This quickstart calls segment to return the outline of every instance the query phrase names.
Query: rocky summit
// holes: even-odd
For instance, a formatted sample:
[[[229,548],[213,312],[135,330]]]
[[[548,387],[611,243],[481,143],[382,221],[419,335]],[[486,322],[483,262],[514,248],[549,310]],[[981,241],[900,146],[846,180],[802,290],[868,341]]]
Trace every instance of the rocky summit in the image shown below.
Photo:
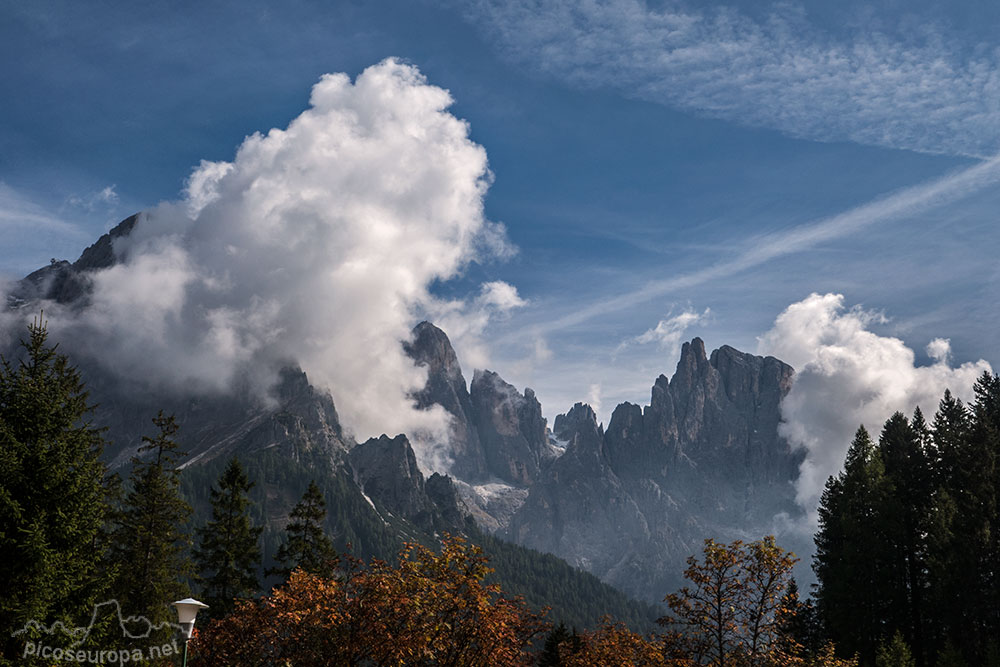
[[[390,548],[392,530],[404,535],[464,530],[470,519],[495,536],[560,557],[634,596],[656,601],[679,585],[686,557],[701,551],[703,539],[753,539],[779,531],[797,511],[793,485],[802,459],[778,433],[781,401],[791,386],[793,369],[775,358],[755,356],[724,346],[708,355],[700,338],[684,344],[673,377],[659,376],[653,384],[648,405],[620,404],[604,429],[591,407],[578,402],[549,427],[532,389],[518,390],[493,370],[476,370],[469,385],[446,333],[429,322],[421,322],[402,345],[415,364],[426,369],[427,383],[413,398],[419,408],[441,405],[451,416],[448,452],[453,462],[447,476],[419,469],[412,445],[405,435],[385,435],[357,444],[341,426],[331,395],[312,386],[303,372],[292,364],[282,370],[266,401],[248,389],[210,396],[152,393],[140,386],[129,386],[97,365],[80,363],[92,398],[102,406],[95,421],[108,428],[108,457],[114,468],[128,466],[158,409],[177,416],[192,481],[233,455],[256,458],[269,480],[261,498],[274,530],[279,530],[307,474],[325,476],[343,510],[329,520],[357,524],[359,514],[368,514],[367,543],[373,550]],[[100,239],[75,262],[55,262],[27,276],[9,292],[8,309],[29,309],[54,301],[66,309],[87,309],[93,274],[114,264],[128,244],[119,242],[143,219],[133,215]],[[344,541],[362,542],[357,525],[340,529]],[[787,534],[780,539],[788,548],[809,547]]]
[[[697,338],[684,345],[672,379],[662,375],[655,380],[647,407],[624,402],[616,408],[606,430],[600,425],[591,406],[579,403],[557,417],[549,431],[536,395],[528,388],[522,394],[493,371],[476,371],[469,391],[446,334],[426,321],[417,326],[408,349],[416,362],[428,367],[428,385],[417,397],[421,405],[439,404],[452,413],[453,470],[466,506],[483,528],[516,543],[559,556],[633,595],[656,600],[679,585],[686,557],[701,550],[703,539],[757,538],[781,530],[789,517],[798,513],[793,486],[802,457],[779,435],[780,403],[792,384],[793,368],[774,358],[754,356],[725,345],[707,356],[703,341]]]
[[[531,488],[523,506],[513,515],[505,536],[521,544],[559,555],[633,595],[654,599],[677,587],[686,556],[700,551],[704,539],[756,538],[780,530],[783,516],[797,513],[793,486],[801,459],[778,434],[780,400],[791,386],[792,368],[776,359],[757,357],[724,346],[707,358],[703,342],[698,338],[684,345],[674,378],[659,377],[652,388],[650,404],[644,407],[627,403],[617,406],[606,431],[602,431],[591,408],[581,403],[555,420],[556,435],[569,443],[564,454],[547,467]]]

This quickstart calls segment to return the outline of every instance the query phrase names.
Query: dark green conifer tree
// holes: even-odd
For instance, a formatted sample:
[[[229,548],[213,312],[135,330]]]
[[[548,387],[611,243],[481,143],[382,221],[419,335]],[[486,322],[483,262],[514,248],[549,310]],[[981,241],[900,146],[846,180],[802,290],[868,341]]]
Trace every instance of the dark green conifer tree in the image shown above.
[[[1000,644],[997,639],[1000,634],[1000,375],[984,372],[974,386],[975,400],[972,405],[972,424],[967,455],[963,463],[967,502],[960,505],[959,509],[964,525],[960,529],[970,551],[968,564],[974,569],[977,591],[971,591],[968,602],[974,610],[974,625],[966,630],[974,634],[975,650],[974,659],[968,661],[988,664],[994,657],[1000,663]]]
[[[0,364],[0,632],[5,658],[12,659],[19,650],[19,641],[10,635],[31,619],[47,624],[59,620],[73,627],[86,620],[107,587],[99,564],[106,545],[103,528],[109,517],[105,465],[99,460],[104,444],[100,430],[87,419],[91,409],[80,374],[56,348],[48,344],[46,327],[39,317],[29,327],[29,338],[21,342],[25,355],[16,365],[3,358]]]
[[[952,662],[956,652],[960,655],[968,637],[968,628],[972,627],[971,608],[965,595],[978,587],[975,558],[965,544],[974,520],[975,499],[969,496],[969,465],[966,459],[969,455],[970,414],[963,403],[946,389],[931,427],[936,457],[933,467],[936,490],[929,510],[928,525],[928,579],[930,583],[928,594],[929,622],[938,652],[946,651]]]
[[[276,558],[281,567],[269,569],[267,574],[277,574],[286,580],[294,569],[300,568],[310,573],[328,577],[334,574],[336,560],[338,555],[329,536],[325,534],[323,527],[326,517],[326,504],[321,491],[314,481],[310,481],[308,489],[289,515],[290,520],[286,527],[287,541],[279,548]]]
[[[903,637],[901,632],[896,631],[890,640],[883,641],[878,649],[875,662],[875,667],[916,667],[916,663],[909,647]]]
[[[232,611],[235,599],[252,596],[259,588],[257,571],[261,560],[259,540],[263,528],[253,526],[249,513],[249,499],[246,493],[254,486],[247,477],[239,460],[234,457],[229,463],[219,480],[217,489],[211,489],[212,518],[207,525],[198,530],[199,544],[195,551],[195,559],[204,583],[203,601],[210,606],[209,615],[218,618]]]
[[[924,448],[925,426],[918,410],[919,427],[915,429],[902,413],[897,412],[885,423],[879,439],[879,452],[884,463],[888,494],[881,508],[878,532],[888,539],[889,566],[885,571],[891,585],[886,590],[887,615],[885,619],[889,633],[900,631],[917,664],[922,667],[925,663],[925,650],[927,575],[928,524],[931,502],[934,493],[932,469]]]
[[[173,438],[178,429],[173,416],[166,416],[161,412],[152,421],[160,431],[154,438],[143,436],[143,444],[132,461],[129,489],[123,507],[117,516],[110,555],[120,570],[114,586],[115,595],[125,615],[143,615],[155,624],[176,620],[170,603],[189,595],[187,581],[193,573],[188,551],[191,544],[184,527],[192,512],[190,505],[180,496],[178,464],[184,455]]]
[[[967,455],[967,446],[971,425],[971,414],[961,400],[956,398],[946,389],[931,427],[936,456],[935,463],[935,475],[938,485],[952,491],[961,483],[960,477],[965,466],[964,460]]]
[[[551,630],[546,637],[542,650],[538,657],[538,667],[557,667],[562,664],[560,657],[560,647],[571,639],[572,635],[563,622],[561,622]]]
[[[939,651],[937,657],[934,667],[968,667],[961,653],[950,640],[946,640],[943,646]]]
[[[782,598],[778,619],[779,640],[782,644],[787,654],[792,655],[798,650],[805,659],[811,660],[818,654],[826,642],[813,601],[811,599],[801,600],[796,580],[792,578]]]
[[[858,429],[847,454],[844,471],[836,477],[831,477],[822,496],[819,509],[819,529],[815,537],[816,550],[813,567],[818,579],[817,609],[829,636],[837,645],[839,654],[849,656],[859,653],[864,664],[874,664],[876,651],[883,637],[887,615],[886,603],[892,578],[889,568],[889,548],[878,528],[887,493],[883,462],[864,426]]]

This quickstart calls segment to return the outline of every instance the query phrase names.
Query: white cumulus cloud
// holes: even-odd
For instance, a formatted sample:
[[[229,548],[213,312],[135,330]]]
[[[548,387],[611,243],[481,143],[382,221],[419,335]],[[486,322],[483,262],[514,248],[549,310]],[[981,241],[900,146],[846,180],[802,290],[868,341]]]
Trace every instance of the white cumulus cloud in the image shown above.
[[[972,399],[972,385],[983,372],[992,370],[984,359],[954,367],[949,364],[950,346],[947,340],[938,338],[929,344],[928,352],[933,361],[931,365],[917,366],[915,353],[899,339],[880,335],[870,330],[871,325],[885,321],[884,315],[857,307],[846,308],[842,294],[814,294],[789,306],[778,316],[772,329],[759,339],[759,353],[772,355],[792,365],[796,371],[793,386],[783,402],[781,432],[795,446],[804,448],[806,455],[797,484],[797,500],[813,517],[827,477],[839,473],[856,428],[862,423],[876,438],[883,424],[896,410],[910,415],[917,406],[931,419],[946,388],[964,400]]]
[[[469,125],[447,111],[453,100],[447,91],[429,84],[416,68],[390,58],[351,79],[346,74],[327,74],[313,87],[309,107],[284,128],[246,137],[232,162],[202,162],[190,176],[182,201],[162,204],[144,216],[131,235],[116,246],[124,261],[96,275],[92,306],[79,316],[47,308],[52,330],[77,343],[119,373],[161,388],[225,392],[236,380],[266,387],[282,363],[298,362],[316,385],[330,389],[345,425],[359,438],[401,431],[419,439],[445,438],[447,417],[442,410],[416,411],[408,395],[425,383],[425,370],[416,368],[400,348],[415,323],[430,313],[450,311],[452,325],[480,332],[491,314],[502,313],[523,303],[511,284],[488,282],[478,295],[456,305],[443,304],[430,293],[431,285],[456,277],[469,262],[510,254],[503,228],[485,219],[482,201],[491,180],[485,150],[469,139]]]
[[[429,314],[432,320],[448,335],[462,366],[467,372],[476,369],[486,369],[490,364],[489,349],[482,336],[490,321],[508,317],[512,311],[527,304],[526,300],[522,299],[514,286],[502,281],[492,281],[482,284],[479,294],[471,298],[439,301],[430,305]]]

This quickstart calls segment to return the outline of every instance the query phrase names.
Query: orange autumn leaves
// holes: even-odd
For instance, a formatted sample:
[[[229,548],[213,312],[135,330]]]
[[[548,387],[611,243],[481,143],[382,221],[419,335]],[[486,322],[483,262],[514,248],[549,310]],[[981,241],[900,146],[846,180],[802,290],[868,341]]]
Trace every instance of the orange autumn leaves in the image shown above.
[[[395,568],[377,559],[364,569],[357,561],[341,562],[340,575],[330,579],[295,570],[287,583],[263,599],[239,603],[235,613],[208,626],[191,648],[201,665],[283,665],[308,666],[331,665],[519,665],[530,661],[529,648],[534,638],[546,628],[539,615],[531,612],[521,600],[502,597],[498,586],[485,584],[483,579],[490,571],[480,550],[455,537],[447,537],[439,555],[421,545],[406,545]]]
[[[209,624],[192,642],[192,665],[287,666],[306,667],[339,665],[493,667],[537,664],[541,635],[551,626],[521,600],[504,597],[499,587],[483,582],[490,569],[480,549],[456,537],[444,537],[439,554],[417,543],[404,546],[396,567],[377,560],[366,566],[350,558],[337,563],[335,578],[327,578],[296,570],[287,582],[262,599],[239,602],[233,614]],[[597,630],[577,636],[558,645],[558,664],[566,667],[646,665],[668,667],[692,667],[696,665],[792,667],[849,667],[854,662],[835,659],[831,647],[807,658],[794,640],[782,633],[782,621],[795,612],[782,603],[795,559],[768,538],[758,542],[724,545],[707,540],[702,561],[691,558],[685,575],[692,584],[666,599],[672,613],[660,620],[665,632],[646,636],[608,620]]]

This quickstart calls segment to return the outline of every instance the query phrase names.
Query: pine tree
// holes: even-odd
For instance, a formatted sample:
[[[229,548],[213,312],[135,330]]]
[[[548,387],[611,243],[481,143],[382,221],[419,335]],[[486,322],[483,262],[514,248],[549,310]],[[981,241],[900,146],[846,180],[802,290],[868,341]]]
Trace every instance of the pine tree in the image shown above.
[[[822,496],[819,509],[819,530],[815,537],[816,549],[813,566],[819,583],[816,592],[817,610],[830,637],[837,645],[841,655],[861,654],[862,664],[872,664],[883,634],[886,617],[887,588],[891,583],[891,571],[889,548],[880,531],[879,524],[887,493],[883,462],[864,426],[858,429],[847,454],[844,471],[836,477],[831,477]]]
[[[191,542],[183,529],[192,512],[191,506],[181,498],[179,491],[179,471],[176,466],[183,456],[173,438],[178,429],[173,416],[166,416],[161,412],[152,421],[160,432],[155,438],[145,437],[138,453],[147,457],[137,456],[132,459],[131,486],[122,509],[117,518],[111,554],[112,560],[123,567],[115,587],[115,596],[125,614],[144,616],[155,624],[174,619],[170,603],[188,595],[186,580],[193,572],[187,552]]]
[[[883,642],[878,649],[875,662],[876,667],[915,667],[916,663],[907,644],[898,630],[893,636],[892,641]]]
[[[558,625],[551,629],[547,636],[537,662],[538,667],[557,667],[561,664],[560,655],[560,647],[569,641],[572,635],[561,621]]]
[[[57,619],[74,626],[89,615],[105,588],[100,565],[104,545],[102,529],[109,516],[105,467],[99,458],[104,444],[100,430],[87,420],[91,410],[80,374],[54,346],[48,346],[46,325],[38,318],[28,327],[29,337],[21,342],[25,356],[16,366],[5,359],[0,360],[0,624],[5,656],[10,659],[19,649],[10,634],[30,619],[49,624]]]
[[[970,413],[961,400],[956,398],[946,389],[931,427],[934,449],[936,454],[935,469],[937,483],[947,489],[953,489],[960,485],[959,476],[962,471],[971,426]]]
[[[792,577],[784,594],[778,617],[779,640],[783,652],[788,655],[798,655],[809,661],[818,655],[826,642],[821,629],[814,604],[811,599],[801,600],[796,580]]]
[[[219,480],[217,489],[211,489],[212,518],[207,525],[198,530],[199,545],[195,552],[195,559],[204,580],[204,602],[210,606],[209,614],[217,618],[232,612],[235,598],[250,597],[258,588],[257,570],[261,557],[259,538],[263,528],[253,526],[249,514],[249,500],[247,493],[254,485],[248,479],[238,459],[234,457],[229,463]]]
[[[947,640],[939,651],[934,667],[968,667],[961,653],[950,640]]]
[[[290,513],[290,520],[286,527],[287,541],[279,548],[276,559],[282,566],[268,570],[267,574],[277,574],[286,580],[294,569],[300,568],[312,574],[327,577],[333,576],[336,560],[338,555],[329,536],[324,533],[323,526],[327,514],[325,500],[315,481],[311,481],[301,500]]]
[[[879,452],[884,462],[888,493],[881,511],[880,532],[888,538],[891,567],[886,570],[892,584],[886,592],[888,632],[900,629],[919,666],[924,664],[927,569],[927,548],[928,520],[931,501],[934,492],[931,466],[924,449],[924,426],[922,417],[918,410],[919,428],[915,429],[902,413],[897,412],[885,423],[879,441]]]
[[[1000,532],[1000,376],[985,372],[974,386],[975,400],[971,407],[973,416],[967,457],[963,463],[967,502],[960,506],[960,512],[967,512],[962,518],[966,523],[961,530],[970,550],[970,565],[976,574],[977,590],[969,592],[972,597],[968,600],[974,611],[973,626],[967,629],[974,634],[975,656],[985,665],[993,656],[1000,662],[1000,644],[995,643],[1000,631]]]
[[[931,584],[928,596],[931,615],[929,622],[934,631],[939,652],[947,649],[961,656],[961,647],[968,645],[970,630],[974,625],[969,595],[978,595],[977,561],[969,547],[970,536],[975,534],[977,500],[970,495],[971,470],[970,449],[971,415],[963,403],[946,390],[932,424],[932,434],[937,458],[934,462],[934,477],[937,488],[929,510],[928,525],[928,577]]]

